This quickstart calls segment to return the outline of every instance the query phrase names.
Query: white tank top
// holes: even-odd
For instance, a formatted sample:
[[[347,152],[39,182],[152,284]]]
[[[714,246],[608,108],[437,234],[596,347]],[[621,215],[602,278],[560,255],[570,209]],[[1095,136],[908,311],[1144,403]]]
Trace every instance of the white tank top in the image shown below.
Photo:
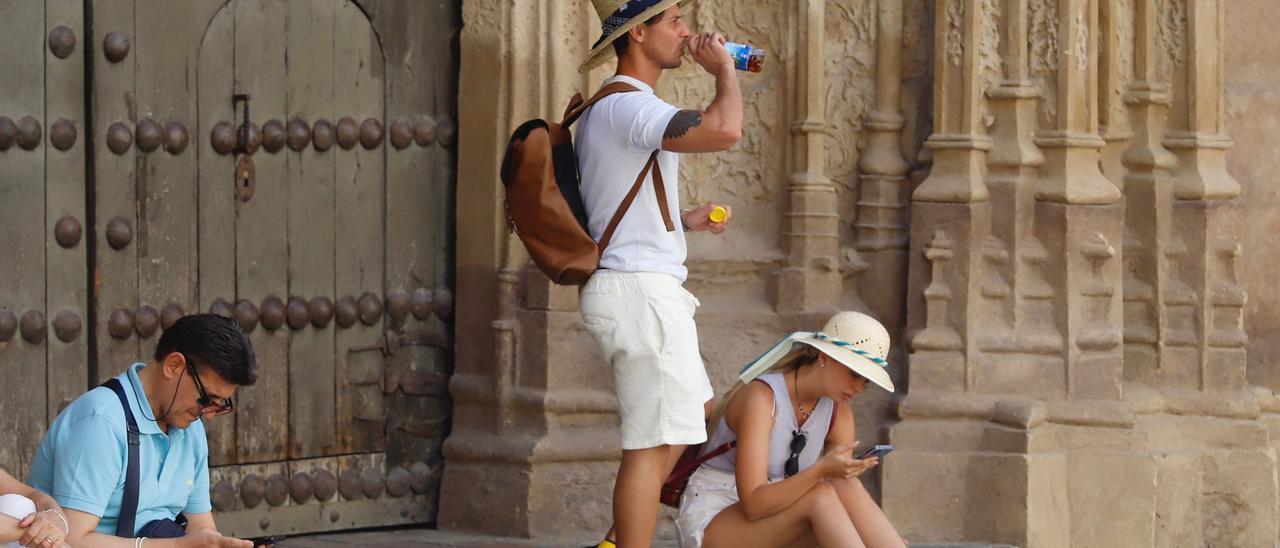
[[[799,457],[799,470],[804,470],[814,465],[820,457],[830,427],[835,406],[834,401],[826,397],[820,398],[814,411],[801,429],[798,425],[789,392],[782,372],[762,374],[757,380],[765,382],[771,387],[774,398],[774,422],[770,437],[768,468],[768,478],[771,483],[785,478],[784,465],[790,454],[790,447],[794,432],[799,430],[807,434],[807,442]],[[738,438],[736,434],[728,425],[726,418],[722,416],[713,437],[705,447],[710,451]],[[736,467],[736,448],[708,461],[702,465],[733,474]]]

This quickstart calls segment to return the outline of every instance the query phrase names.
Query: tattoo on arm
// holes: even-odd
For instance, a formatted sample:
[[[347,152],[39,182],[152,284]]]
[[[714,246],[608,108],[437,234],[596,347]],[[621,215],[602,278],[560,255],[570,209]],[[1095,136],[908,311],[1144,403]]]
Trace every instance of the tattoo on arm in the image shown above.
[[[695,110],[681,110],[674,115],[667,127],[664,134],[664,139],[674,139],[682,137],[691,129],[700,126],[702,121],[702,113]]]

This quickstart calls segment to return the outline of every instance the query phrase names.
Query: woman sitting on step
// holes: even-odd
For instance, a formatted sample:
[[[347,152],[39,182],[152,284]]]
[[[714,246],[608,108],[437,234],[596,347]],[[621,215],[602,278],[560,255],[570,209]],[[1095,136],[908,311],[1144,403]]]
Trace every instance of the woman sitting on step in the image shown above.
[[[855,458],[854,414],[846,402],[863,391],[869,381],[891,392],[894,388],[886,369],[890,338],[884,327],[872,317],[854,311],[836,314],[820,333],[802,332],[789,336],[746,367],[711,422],[716,426],[705,448],[708,452],[736,440],[736,448],[709,460],[693,473],[683,496],[676,524],[682,548],[818,546],[827,547],[903,547],[905,543],[857,477],[878,463],[878,457]]]
[[[64,546],[63,542],[68,530],[68,524],[60,506],[51,497],[20,482],[4,470],[0,468],[0,547],[20,547],[47,548]]]

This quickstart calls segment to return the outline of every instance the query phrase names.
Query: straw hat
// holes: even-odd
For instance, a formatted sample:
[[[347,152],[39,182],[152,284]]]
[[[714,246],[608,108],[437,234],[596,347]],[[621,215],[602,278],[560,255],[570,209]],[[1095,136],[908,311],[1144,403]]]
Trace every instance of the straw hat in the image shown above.
[[[591,0],[602,24],[602,34],[588,54],[586,59],[580,66],[579,70],[584,73],[602,64],[615,54],[612,44],[615,40],[639,24],[661,13],[676,4],[685,5],[693,0]]]
[[[894,386],[887,370],[888,364],[886,360],[890,347],[890,338],[888,332],[879,321],[865,314],[851,311],[839,312],[830,319],[821,332],[796,332],[776,344],[768,351],[747,365],[740,373],[740,378],[745,384],[771,368],[791,351],[795,343],[803,344],[813,347],[889,392],[894,392]]]

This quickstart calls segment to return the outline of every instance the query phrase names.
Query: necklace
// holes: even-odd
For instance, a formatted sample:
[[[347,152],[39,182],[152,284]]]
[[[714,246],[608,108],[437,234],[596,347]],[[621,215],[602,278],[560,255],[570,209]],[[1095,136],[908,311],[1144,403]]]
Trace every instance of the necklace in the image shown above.
[[[798,408],[801,417],[798,422],[802,424],[807,421],[813,411],[813,409],[806,410],[804,405],[799,396],[799,378],[798,380],[799,367],[793,370],[794,386],[796,404]]]

